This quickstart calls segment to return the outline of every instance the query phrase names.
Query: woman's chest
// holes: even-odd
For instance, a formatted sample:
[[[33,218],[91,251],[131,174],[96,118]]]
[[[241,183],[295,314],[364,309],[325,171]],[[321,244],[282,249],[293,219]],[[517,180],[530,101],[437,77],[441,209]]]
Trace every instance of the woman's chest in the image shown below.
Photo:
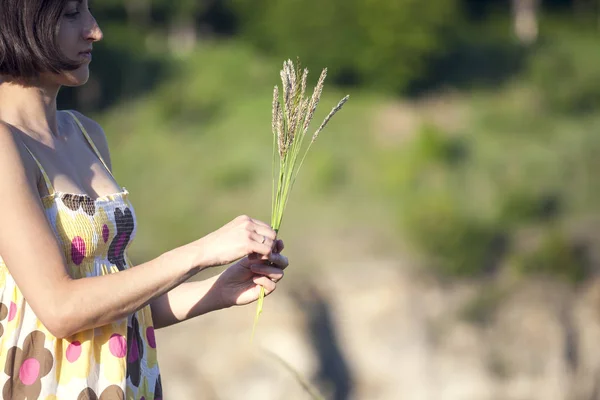
[[[120,270],[126,269],[128,263],[125,252],[135,238],[137,227],[135,212],[133,207],[128,198],[128,192],[124,188],[122,192],[106,196],[93,200],[89,196],[60,193],[45,197],[43,201],[47,217],[62,249],[66,260],[74,278],[87,276],[94,271],[98,272],[97,268],[99,264],[113,266]]]
[[[37,145],[33,149],[39,162],[40,162],[54,189],[58,189],[64,193],[85,193],[94,198],[98,197],[105,193],[114,193],[121,189],[102,162],[83,139],[75,138],[76,143],[57,145],[53,148]],[[40,195],[45,196],[50,194],[49,190],[41,174],[39,174],[37,183]],[[31,167],[38,171],[38,165],[32,164]]]

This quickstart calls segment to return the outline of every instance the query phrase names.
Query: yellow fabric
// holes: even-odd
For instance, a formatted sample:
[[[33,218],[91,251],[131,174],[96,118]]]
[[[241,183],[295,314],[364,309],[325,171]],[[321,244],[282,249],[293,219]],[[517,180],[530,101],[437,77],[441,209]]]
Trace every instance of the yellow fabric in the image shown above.
[[[22,294],[4,262],[0,256],[0,390],[4,399],[142,399],[161,399],[162,392],[151,311],[148,305],[134,314],[108,325],[80,332],[68,338],[58,339],[51,334],[37,317]],[[55,192],[47,175],[42,166],[31,152],[45,179],[50,195],[41,198],[47,219],[63,252],[69,273],[74,279],[118,273],[132,266],[127,255],[127,250],[136,234],[136,218],[127,190],[95,199],[83,195]],[[76,117],[70,113],[92,147],[103,163],[95,145]],[[31,237],[30,250],[36,251],[36,239]]]

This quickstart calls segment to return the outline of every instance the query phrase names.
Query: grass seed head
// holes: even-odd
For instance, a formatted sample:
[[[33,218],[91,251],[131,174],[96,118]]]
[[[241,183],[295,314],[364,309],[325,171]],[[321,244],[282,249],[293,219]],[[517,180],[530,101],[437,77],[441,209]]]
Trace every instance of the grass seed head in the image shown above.
[[[320,127],[319,127],[315,133],[312,138],[312,142],[314,142],[318,136],[321,131],[322,131],[329,121],[343,106],[347,101],[349,99],[349,95],[347,95],[333,108],[329,114],[324,120]]]
[[[305,134],[311,122],[314,115],[314,113],[319,103],[323,88],[325,79],[327,75],[327,67],[322,72],[313,92],[311,99],[308,105],[308,115],[304,123],[303,129]]]
[[[287,67],[285,62],[284,64],[284,68],[280,71],[281,81],[282,79],[283,97],[283,105],[285,108],[287,113],[287,108],[290,101],[291,91],[289,76],[287,73]]]
[[[278,86],[275,86],[274,89],[273,93],[272,112],[272,131],[273,135],[277,135],[277,121],[278,115],[279,95],[279,91]]]
[[[276,122],[279,155],[283,159],[286,153],[285,133],[284,130],[284,121],[283,108],[280,102],[278,100],[277,105],[277,120]]]
[[[286,112],[287,122],[288,126],[293,118],[293,110],[296,99],[297,91],[298,93],[296,74],[293,64],[291,60],[287,60],[284,64],[284,73],[288,87],[288,92],[286,98],[285,108]]]
[[[305,68],[302,75],[301,81],[301,85],[300,98],[303,102],[306,91],[307,79],[309,70]]]

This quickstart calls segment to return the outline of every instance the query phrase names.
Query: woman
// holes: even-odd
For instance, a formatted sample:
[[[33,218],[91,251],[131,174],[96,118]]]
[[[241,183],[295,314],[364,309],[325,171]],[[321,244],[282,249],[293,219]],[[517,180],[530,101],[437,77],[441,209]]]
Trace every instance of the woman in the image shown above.
[[[76,112],[56,111],[56,96],[61,86],[79,86],[88,80],[93,43],[102,39],[102,33],[88,8],[88,0],[0,0],[0,194],[0,383],[3,399],[153,399],[162,397],[154,330],[218,309],[250,303],[256,300],[261,287],[271,293],[289,261],[281,253],[283,245],[269,225],[245,216],[238,217],[215,232],[133,268],[127,256],[127,249],[136,232],[136,220],[127,190],[118,186],[112,175],[107,141],[101,128],[92,120]],[[199,282],[182,283],[205,268],[233,263],[231,267],[215,278]]]

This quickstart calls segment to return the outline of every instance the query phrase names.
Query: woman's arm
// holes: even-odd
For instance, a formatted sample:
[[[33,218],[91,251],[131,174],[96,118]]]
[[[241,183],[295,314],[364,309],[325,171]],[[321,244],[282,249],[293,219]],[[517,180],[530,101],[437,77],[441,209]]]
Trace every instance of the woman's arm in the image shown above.
[[[0,254],[19,288],[42,323],[57,337],[66,337],[83,330],[107,324],[129,315],[181,283],[202,269],[211,266],[221,265],[255,252],[267,257],[276,234],[265,224],[246,217],[239,217],[221,229],[203,238],[164,254],[155,259],[124,271],[103,276],[79,279],[72,279],[68,273],[63,254],[44,213],[35,182],[35,174],[26,168],[24,160],[30,156],[23,147],[18,145],[8,126],[0,124],[0,189]],[[260,243],[263,236],[268,238],[264,243]]]
[[[218,277],[214,277],[203,281],[186,282],[163,294],[153,299],[150,303],[153,318],[154,328],[157,329],[175,324],[197,316],[205,314],[209,312],[224,308],[215,292],[211,290]],[[112,171],[112,166],[109,148],[106,137],[103,130],[99,124],[93,120],[75,110],[71,110],[79,119],[86,129],[107,164],[108,168]]]
[[[268,260],[259,260],[254,256],[246,257],[232,265],[219,275],[203,281],[185,283],[150,302],[155,329],[166,327],[213,311],[237,305],[245,305],[257,300],[261,287],[265,289],[267,295],[273,292],[276,288],[276,283],[283,278],[284,270],[289,264],[288,259],[280,253],[284,246],[282,240],[276,240],[275,249],[269,256]]]
[[[158,297],[151,302],[152,317],[155,330],[165,327],[214,311],[225,308],[220,299],[218,294],[214,289],[214,285],[219,276],[216,276],[202,281],[187,282],[182,284],[178,287]]]

